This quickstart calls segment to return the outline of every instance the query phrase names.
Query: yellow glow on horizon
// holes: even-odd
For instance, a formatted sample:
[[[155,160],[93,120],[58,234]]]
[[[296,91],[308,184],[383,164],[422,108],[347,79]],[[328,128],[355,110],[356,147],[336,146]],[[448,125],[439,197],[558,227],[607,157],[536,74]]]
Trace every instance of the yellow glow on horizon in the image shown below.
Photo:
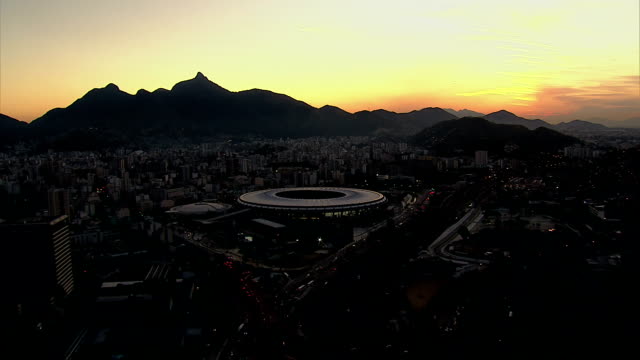
[[[140,89],[171,88],[176,82],[192,78],[199,70],[216,83],[232,91],[260,88],[283,93],[318,107],[329,103],[349,111],[384,108],[401,112],[432,106],[473,109],[485,113],[505,108],[520,115],[555,114],[559,119],[586,111],[586,98],[597,98],[602,110],[592,116],[617,118],[640,116],[640,106],[629,105],[625,111],[614,111],[602,94],[630,104],[639,95],[640,84],[625,79],[639,74],[638,4],[637,0],[599,1],[582,0],[548,1],[457,0],[432,2],[403,0],[382,3],[358,0],[327,0],[320,2],[281,0],[190,1],[185,4],[167,0],[140,0],[101,2],[73,0],[46,1],[26,0],[3,0],[0,4],[0,112],[29,122],[53,107],[65,107],[91,89],[112,82],[131,94]]]

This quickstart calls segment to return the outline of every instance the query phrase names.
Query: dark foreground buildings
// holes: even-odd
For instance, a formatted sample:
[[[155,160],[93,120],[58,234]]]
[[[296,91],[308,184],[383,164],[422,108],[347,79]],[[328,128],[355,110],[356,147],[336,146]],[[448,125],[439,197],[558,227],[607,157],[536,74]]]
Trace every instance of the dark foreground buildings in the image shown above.
[[[50,332],[61,315],[60,304],[74,289],[74,280],[72,268],[68,221],[67,215],[56,217],[36,217],[0,223],[0,240],[1,244],[0,261],[3,276],[1,301],[3,320],[10,339],[14,336],[31,344],[32,348],[38,346],[37,338],[51,336]],[[13,343],[19,347],[27,344]]]
[[[3,304],[14,306],[14,311],[19,314],[26,314],[32,310],[37,312],[39,308],[48,304],[53,304],[72,292],[74,288],[74,283],[71,260],[71,255],[67,215],[56,217],[41,217],[25,219],[13,222],[7,222],[0,224],[0,235],[2,243],[2,265],[4,269],[3,273],[7,278],[4,284]]]

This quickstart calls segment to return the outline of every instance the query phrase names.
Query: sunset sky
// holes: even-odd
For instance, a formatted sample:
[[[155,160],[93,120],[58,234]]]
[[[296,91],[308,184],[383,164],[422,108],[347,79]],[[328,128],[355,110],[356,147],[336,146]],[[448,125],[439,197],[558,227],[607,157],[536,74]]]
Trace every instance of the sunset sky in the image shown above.
[[[534,1],[484,0],[396,0],[392,1],[336,0],[309,1],[297,0],[41,0],[0,0],[0,112],[27,122],[55,107],[66,107],[89,90],[112,82],[131,94],[140,89],[170,88],[176,82],[194,77],[199,70],[211,80],[232,91],[259,88],[284,93],[315,106],[330,104],[352,111],[383,108],[400,112],[432,106],[458,109],[467,108],[486,113],[504,108],[525,117],[554,121],[599,118],[619,120],[640,116],[640,15],[639,0],[538,0]]]

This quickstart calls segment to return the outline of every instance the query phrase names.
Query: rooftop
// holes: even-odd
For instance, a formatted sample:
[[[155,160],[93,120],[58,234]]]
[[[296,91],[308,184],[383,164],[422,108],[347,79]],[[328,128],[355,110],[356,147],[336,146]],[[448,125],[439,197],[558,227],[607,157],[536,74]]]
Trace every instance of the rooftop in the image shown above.
[[[183,215],[203,215],[213,213],[223,213],[232,207],[227,204],[212,202],[199,202],[196,203],[178,206],[172,208],[166,213],[173,213]]]
[[[281,228],[285,228],[286,226],[282,224],[278,223],[268,220],[260,218],[256,219],[253,219],[254,222],[267,226],[278,229]]]
[[[363,189],[330,187],[302,187],[300,188],[279,188],[252,192],[241,195],[238,200],[239,203],[249,207],[290,210],[342,210],[367,207],[373,206],[384,203],[387,199],[383,195],[377,192]]]

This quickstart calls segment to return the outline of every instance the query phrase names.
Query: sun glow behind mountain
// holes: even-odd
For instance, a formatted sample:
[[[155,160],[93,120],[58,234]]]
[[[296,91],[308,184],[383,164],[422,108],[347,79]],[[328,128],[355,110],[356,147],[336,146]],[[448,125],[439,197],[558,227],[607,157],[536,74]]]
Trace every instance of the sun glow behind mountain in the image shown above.
[[[486,113],[505,108],[522,116],[562,120],[595,117],[621,119],[640,115],[638,4],[637,0],[601,1],[415,1],[374,2],[349,0],[313,2],[289,1],[190,1],[186,3],[164,0],[115,1],[111,2],[3,0],[0,11],[0,112],[29,122],[53,107],[65,107],[89,90],[112,82],[131,94],[140,89],[167,88],[201,70],[213,81],[232,91],[261,88],[287,94],[317,107],[329,103],[350,111],[383,108],[399,112],[430,106],[471,109]]]

